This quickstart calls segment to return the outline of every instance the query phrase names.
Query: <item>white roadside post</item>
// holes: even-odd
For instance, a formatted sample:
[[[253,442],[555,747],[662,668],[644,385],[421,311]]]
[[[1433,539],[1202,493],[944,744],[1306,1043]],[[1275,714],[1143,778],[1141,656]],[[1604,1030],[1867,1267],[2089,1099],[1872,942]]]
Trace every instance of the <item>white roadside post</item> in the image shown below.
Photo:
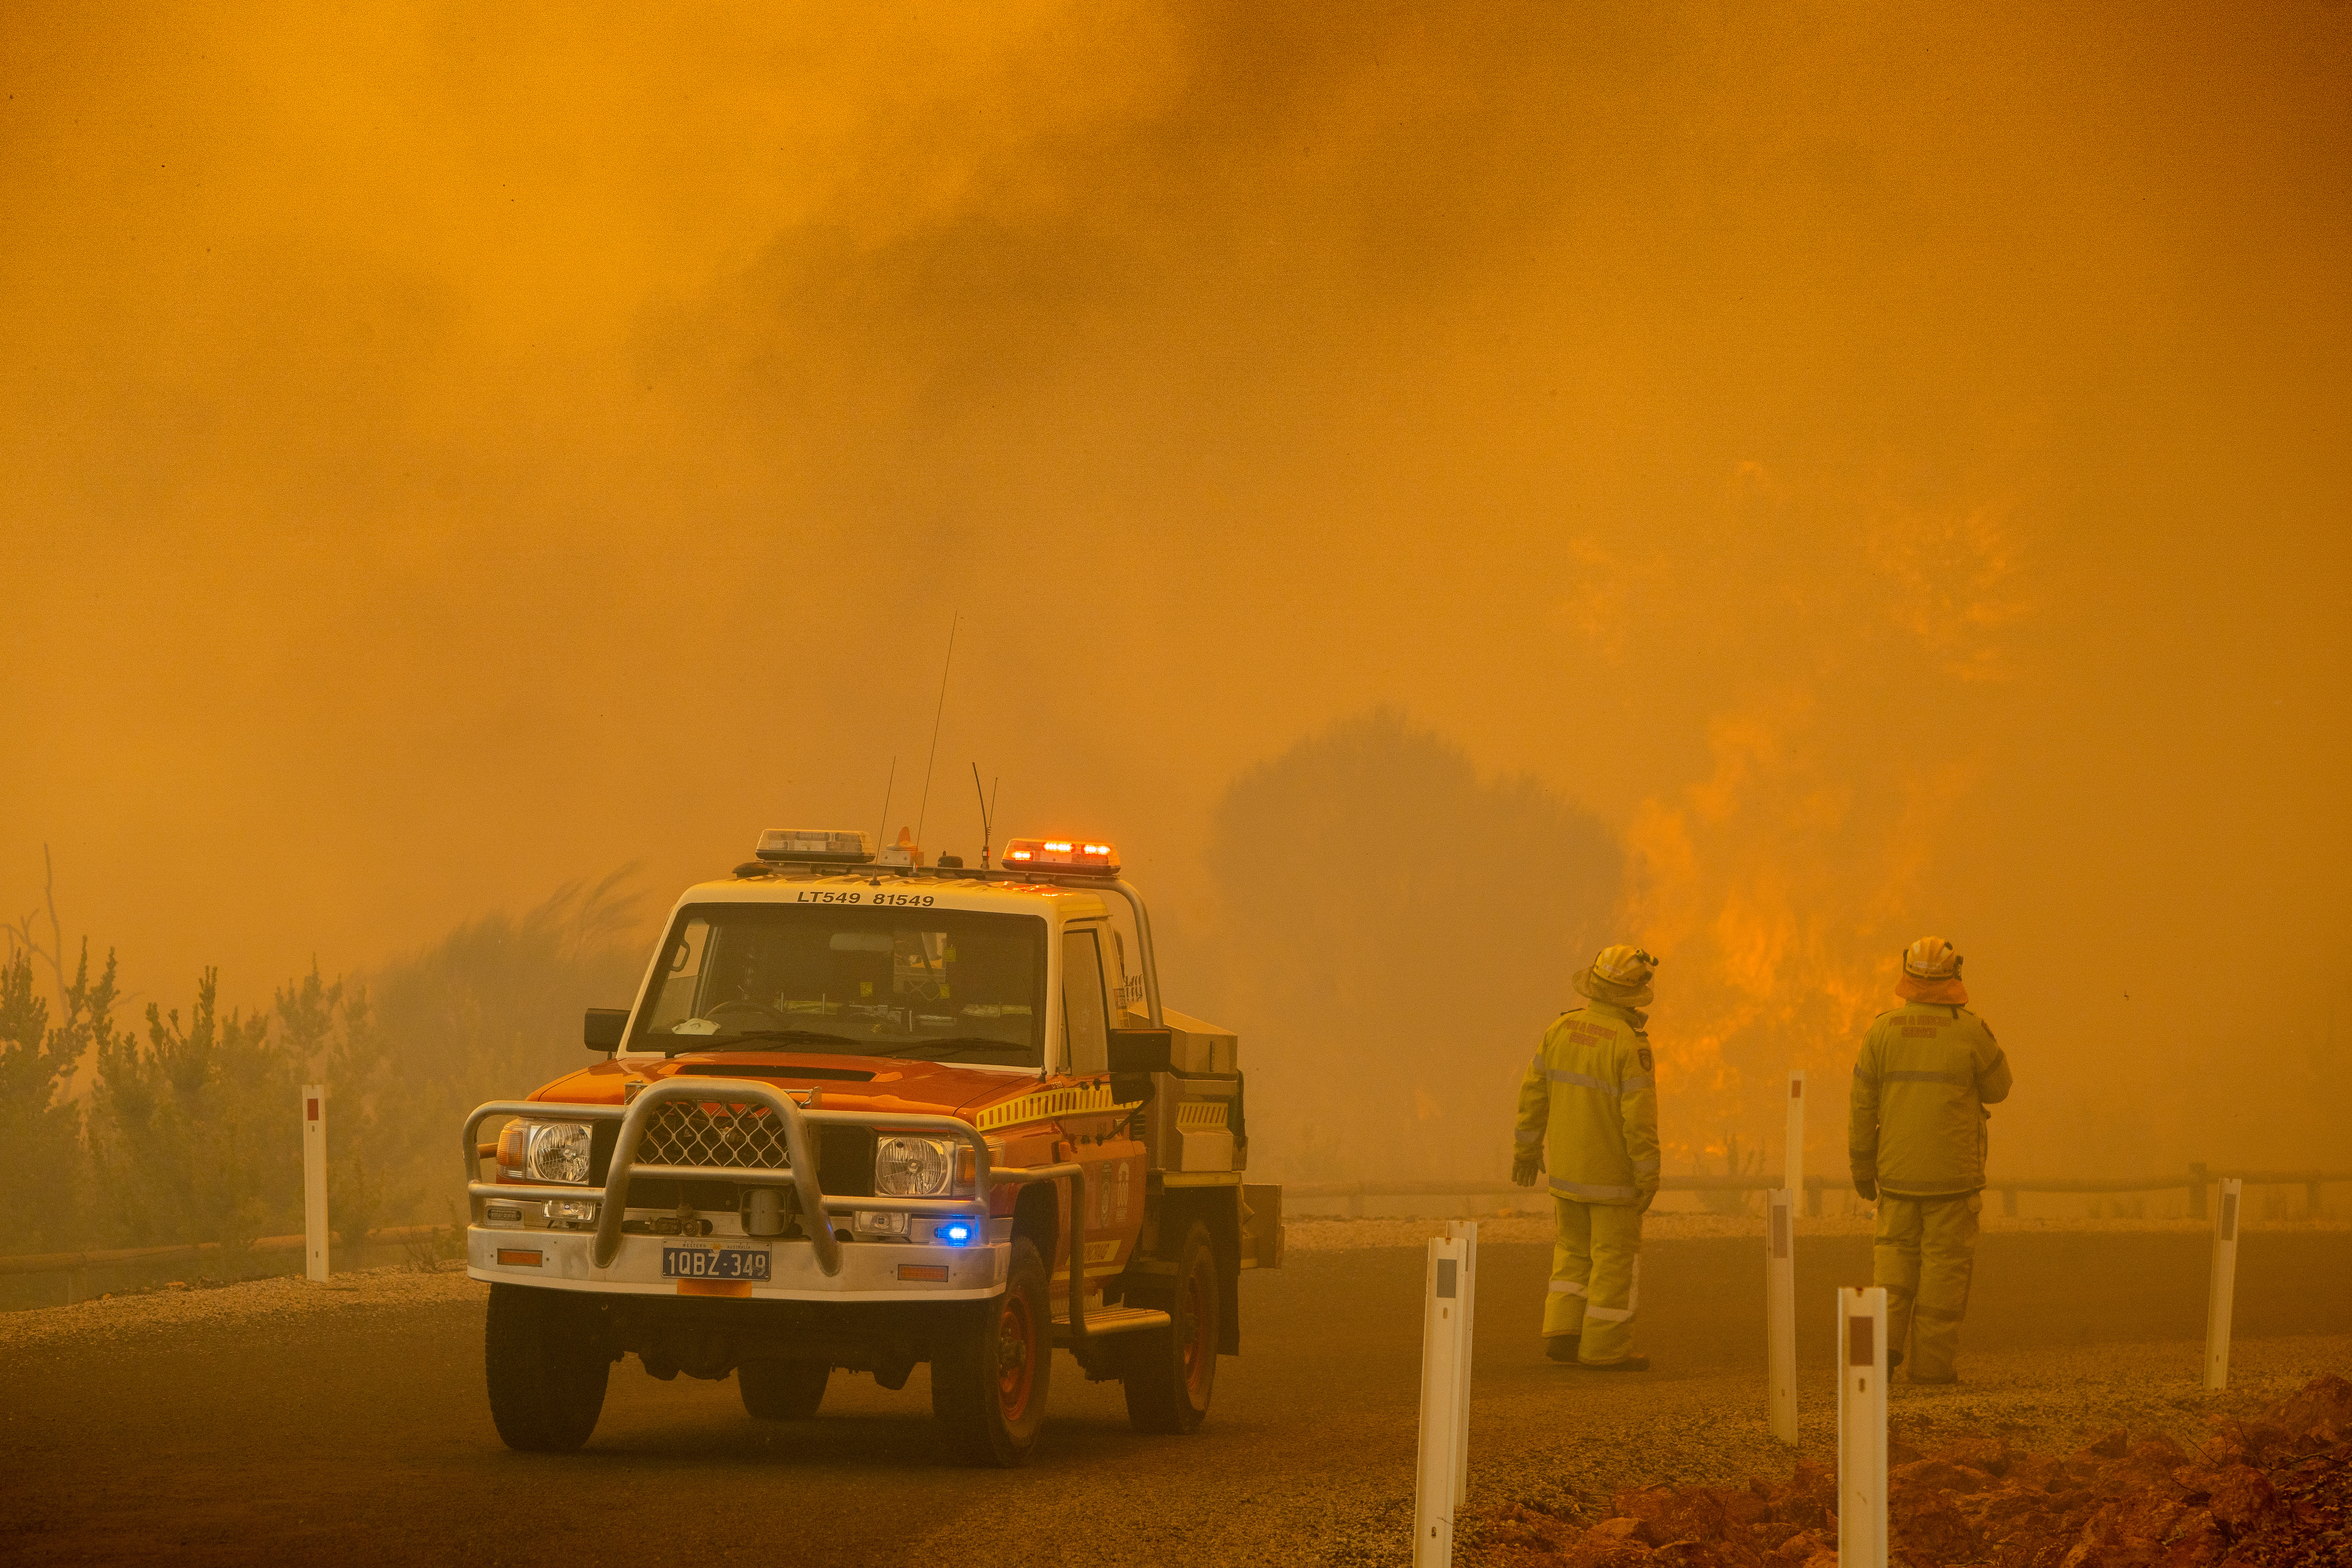
[[[1802,1069],[1794,1069],[1790,1073],[1787,1114],[1786,1152],[1784,1159],[1784,1185],[1793,1194],[1801,1195],[1804,1189],[1804,1091],[1807,1073]]]
[[[1452,1561],[1452,1535],[1464,1404],[1457,1386],[1466,1361],[1465,1296],[1465,1242],[1459,1237],[1432,1238],[1428,1244],[1414,1523],[1413,1568],[1448,1568]]]
[[[1884,1288],[1842,1288],[1837,1294],[1840,1373],[1838,1501],[1840,1568],[1887,1568],[1886,1297]]]
[[[1798,1412],[1795,1375],[1795,1300],[1793,1266],[1794,1190],[1787,1187],[1768,1194],[1767,1317],[1768,1341],[1768,1409],[1770,1430],[1777,1439],[1794,1447],[1798,1442]]]
[[[1466,1503],[1468,1418],[1473,1371],[1475,1297],[1477,1267],[1477,1222],[1457,1221],[1447,1224],[1447,1238],[1461,1241],[1463,1251],[1460,1292],[1459,1371],[1456,1380],[1457,1400],[1454,1508],[1457,1510]]]
[[[311,1281],[326,1281],[329,1277],[329,1237],[324,1110],[326,1085],[314,1083],[301,1088],[304,1179],[306,1277]]]
[[[2224,1177],[2220,1184],[2220,1200],[2216,1212],[2209,1294],[2209,1320],[2202,1386],[2208,1391],[2223,1391],[2227,1385],[2242,1180]]]
[[[1794,1223],[1803,1188],[1805,1070],[1793,1068],[1789,1075],[1783,1189],[1768,1196],[1767,1316],[1768,1343],[1768,1417],[1774,1437],[1794,1447],[1799,1441],[1795,1371]]]

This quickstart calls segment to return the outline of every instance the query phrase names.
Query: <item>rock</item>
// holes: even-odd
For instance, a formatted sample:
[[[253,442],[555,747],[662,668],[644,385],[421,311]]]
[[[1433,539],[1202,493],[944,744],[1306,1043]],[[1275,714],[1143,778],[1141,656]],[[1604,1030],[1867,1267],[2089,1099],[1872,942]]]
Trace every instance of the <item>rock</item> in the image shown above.
[[[1652,1553],[1646,1546],[1631,1538],[1600,1534],[1595,1531],[1571,1542],[1551,1560],[1564,1568],[1639,1568],[1652,1560]]]
[[[1826,1522],[1833,1512],[1836,1496],[1834,1474],[1825,1467],[1811,1461],[1797,1461],[1790,1480],[1773,1496],[1772,1511],[1775,1518],[1809,1529],[1819,1528]]]
[[[2161,1561],[2162,1568],[2210,1568],[2226,1553],[2230,1542],[2207,1509],[2189,1509],[2177,1521]]]
[[[1580,1533],[1575,1522],[1514,1502],[1498,1510],[1486,1538],[1500,1544],[1553,1552],[1560,1551]]]
[[[1966,1494],[1984,1490],[1996,1484],[1991,1475],[1983,1470],[1939,1458],[1916,1460],[1890,1469],[1890,1480],[1895,1488],[1911,1487]]]
[[[2340,1376],[2322,1374],[2265,1415],[2284,1429],[2294,1433],[2308,1433],[2315,1428],[2352,1429],[2352,1383]]]
[[[2059,1568],[2153,1568],[2162,1554],[2156,1543],[2141,1540],[2102,1538],[2080,1542],[2060,1562]]]
[[[1948,1446],[1937,1457],[1958,1465],[1964,1465],[1996,1477],[2005,1476],[2010,1470],[2013,1458],[2005,1442],[1995,1437],[1970,1437]]]
[[[2206,1505],[2213,1519],[2240,1535],[2255,1527],[2276,1505],[2276,1493],[2270,1481],[2259,1471],[2247,1465],[2231,1465],[2213,1472],[2210,1484],[2204,1489],[2209,1499]]]
[[[2102,1483],[2110,1489],[2141,1489],[2171,1485],[2173,1474],[2187,1459],[2187,1454],[2172,1440],[2161,1436],[2140,1443],[2102,1478]]]
[[[1925,1568],[1926,1564],[1967,1562],[1979,1556],[1979,1542],[1978,1532],[1948,1494],[1918,1488],[1906,1488],[1892,1491],[1887,1513],[1891,1541],[1916,1568]]]
[[[2059,1460],[2044,1456],[2029,1454],[2016,1457],[2012,1461],[2006,1479],[2013,1484],[2021,1484],[2046,1490],[2053,1481],[2063,1476],[2063,1467]]]
[[[1648,1562],[1662,1568],[1730,1568],[1716,1543],[1692,1539],[1681,1539],[1660,1545],[1650,1555]]]
[[[1639,1521],[1639,1538],[1655,1547],[1685,1540],[1712,1540],[1720,1536],[1725,1521],[1722,1504],[1716,1496],[1698,1489],[1672,1489],[1663,1487],[1622,1490],[1613,1501],[1616,1514]]]
[[[1641,1521],[1633,1518],[1622,1516],[1603,1521],[1592,1528],[1591,1534],[1610,1536],[1622,1539],[1637,1535],[1641,1528]]]
[[[2117,1459],[2123,1458],[2129,1448],[2128,1435],[2123,1428],[2116,1428],[2099,1439],[2079,1450],[2074,1458]]]

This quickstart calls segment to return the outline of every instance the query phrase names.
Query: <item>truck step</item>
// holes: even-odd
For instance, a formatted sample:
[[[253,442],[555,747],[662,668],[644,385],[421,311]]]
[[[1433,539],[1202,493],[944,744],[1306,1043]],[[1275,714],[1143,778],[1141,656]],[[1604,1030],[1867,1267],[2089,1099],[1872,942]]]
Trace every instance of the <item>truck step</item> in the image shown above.
[[[1088,1337],[1151,1330],[1171,1326],[1171,1315],[1163,1310],[1141,1308],[1113,1307],[1090,1310],[1085,1314]],[[1053,1329],[1057,1339],[1068,1338],[1072,1331],[1067,1316],[1057,1316],[1053,1321]]]

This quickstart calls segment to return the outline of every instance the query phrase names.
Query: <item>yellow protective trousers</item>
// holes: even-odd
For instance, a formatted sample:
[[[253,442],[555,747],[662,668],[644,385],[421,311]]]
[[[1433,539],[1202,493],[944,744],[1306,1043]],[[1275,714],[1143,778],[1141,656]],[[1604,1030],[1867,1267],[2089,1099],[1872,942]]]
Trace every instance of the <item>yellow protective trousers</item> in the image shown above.
[[[1968,1305],[1981,1205],[1980,1194],[1918,1200],[1881,1194],[1878,1200],[1872,1282],[1887,1289],[1889,1348],[1906,1351],[1906,1365],[1914,1381],[1944,1381],[1952,1379],[1960,1325]]]
[[[1593,1204],[1555,1196],[1557,1231],[1552,1270],[1543,1319],[1543,1337],[1580,1336],[1578,1359],[1589,1363],[1617,1361],[1633,1352],[1633,1321],[1638,1300],[1639,1255],[1642,1213],[1633,1206]]]

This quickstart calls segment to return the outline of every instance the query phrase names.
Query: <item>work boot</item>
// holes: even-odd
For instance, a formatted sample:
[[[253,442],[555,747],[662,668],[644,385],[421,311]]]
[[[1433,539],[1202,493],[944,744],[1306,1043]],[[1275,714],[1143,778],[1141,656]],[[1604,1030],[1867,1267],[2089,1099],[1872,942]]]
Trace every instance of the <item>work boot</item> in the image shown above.
[[[1899,1349],[1891,1349],[1889,1352],[1888,1368],[1890,1374],[1901,1367],[1905,1360],[1905,1352]]]
[[[1576,1364],[1585,1370],[1602,1372],[1645,1372],[1650,1369],[1651,1362],[1646,1356],[1630,1354],[1615,1361],[1604,1362],[1591,1362],[1579,1360]]]
[[[1579,1341],[1576,1335],[1559,1335],[1545,1339],[1545,1353],[1549,1360],[1558,1363],[1574,1363],[1578,1361]]]

